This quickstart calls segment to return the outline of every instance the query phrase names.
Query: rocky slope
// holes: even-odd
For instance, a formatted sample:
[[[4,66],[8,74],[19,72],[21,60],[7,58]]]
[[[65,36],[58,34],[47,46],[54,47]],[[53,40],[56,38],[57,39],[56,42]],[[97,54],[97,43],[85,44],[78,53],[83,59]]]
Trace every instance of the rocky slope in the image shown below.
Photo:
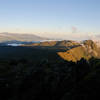
[[[82,58],[86,59],[87,60],[88,60],[93,57],[98,58],[100,57],[99,51],[100,51],[99,47],[96,45],[96,43],[91,40],[85,40],[87,41],[83,41],[82,45],[81,43],[80,46],[76,47],[66,51],[67,52],[58,52],[58,55],[64,59],[68,61],[73,61],[74,62],[78,61]]]

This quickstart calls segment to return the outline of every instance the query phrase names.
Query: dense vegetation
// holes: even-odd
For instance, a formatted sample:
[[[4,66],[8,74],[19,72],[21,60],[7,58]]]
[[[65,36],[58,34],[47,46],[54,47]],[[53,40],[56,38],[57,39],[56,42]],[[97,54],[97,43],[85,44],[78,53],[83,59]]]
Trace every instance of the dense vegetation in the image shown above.
[[[0,100],[42,100],[40,99],[47,100],[83,100],[96,99],[96,97],[99,97],[100,83],[100,60],[98,59],[92,58],[88,61],[82,58],[80,61],[74,62],[69,62],[59,57],[56,52],[58,52],[62,50],[62,48],[58,49],[52,48],[45,48],[47,49],[41,48],[36,48],[16,47],[4,47],[1,49],[2,51],[0,58]],[[7,49],[7,52],[3,51]],[[3,54],[6,53],[5,55]]]

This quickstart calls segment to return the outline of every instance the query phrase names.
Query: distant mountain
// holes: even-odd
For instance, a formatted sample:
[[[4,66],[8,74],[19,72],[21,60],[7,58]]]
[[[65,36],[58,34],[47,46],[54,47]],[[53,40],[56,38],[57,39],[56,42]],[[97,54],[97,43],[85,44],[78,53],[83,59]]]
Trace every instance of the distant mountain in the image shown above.
[[[34,43],[38,43],[38,41],[21,41],[13,40],[9,40],[11,41],[6,41],[0,42],[0,46],[16,46],[25,45],[26,43],[26,45]]]
[[[38,41],[47,40],[47,38],[41,37],[31,34],[21,34],[17,33],[19,34],[15,33],[8,33],[4,32],[6,33],[0,33],[0,42],[9,41],[15,40],[18,41]]]

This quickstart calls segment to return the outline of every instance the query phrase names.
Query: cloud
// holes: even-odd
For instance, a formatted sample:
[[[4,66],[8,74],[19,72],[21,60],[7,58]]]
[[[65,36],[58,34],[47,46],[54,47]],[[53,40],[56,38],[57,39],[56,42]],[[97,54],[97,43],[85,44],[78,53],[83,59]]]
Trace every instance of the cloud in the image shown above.
[[[73,33],[77,33],[78,32],[78,28],[74,26],[71,27],[71,32]]]
[[[15,31],[21,31],[21,29],[20,28],[16,28]]]
[[[100,40],[100,35],[97,35],[92,33],[88,35],[89,39],[94,40]]]

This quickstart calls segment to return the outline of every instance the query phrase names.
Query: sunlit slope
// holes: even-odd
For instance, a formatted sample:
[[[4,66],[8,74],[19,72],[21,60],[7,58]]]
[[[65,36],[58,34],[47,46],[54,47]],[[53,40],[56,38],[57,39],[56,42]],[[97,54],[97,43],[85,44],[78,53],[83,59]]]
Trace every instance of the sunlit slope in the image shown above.
[[[76,47],[69,50],[65,52],[58,52],[58,55],[65,60],[72,61],[76,62],[77,61],[81,59],[81,58],[85,58],[86,59],[90,58],[90,56],[88,56],[87,52],[85,50],[82,46],[78,46],[80,47]]]
[[[73,61],[74,62],[78,61],[82,58],[87,59],[85,60],[89,60],[91,57],[95,57],[98,58],[99,56],[99,49],[95,43],[91,40],[88,40],[84,41],[82,45],[79,46],[66,51],[67,52],[58,52],[58,55],[65,60],[69,61]]]

